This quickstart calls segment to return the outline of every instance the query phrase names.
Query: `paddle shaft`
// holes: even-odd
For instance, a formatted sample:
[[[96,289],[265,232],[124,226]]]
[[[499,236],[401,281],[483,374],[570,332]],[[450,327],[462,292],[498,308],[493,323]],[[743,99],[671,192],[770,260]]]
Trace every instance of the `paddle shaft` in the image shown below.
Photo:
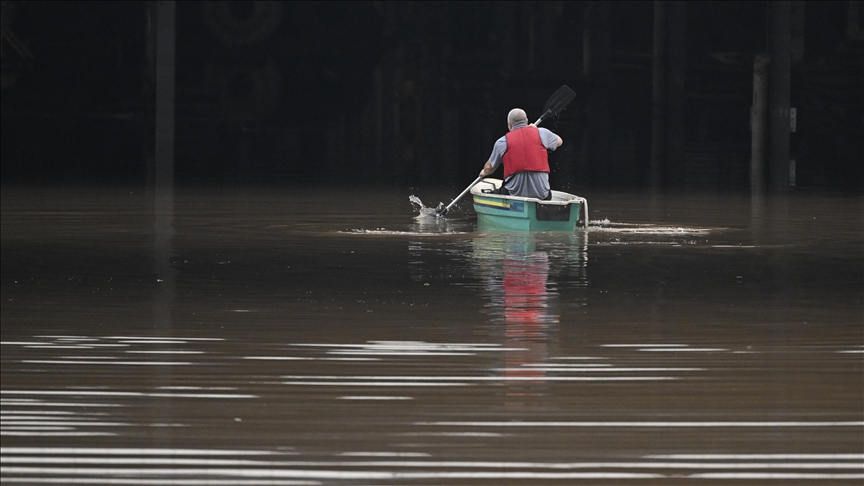
[[[469,192],[472,187],[482,180],[482,177],[478,177],[467,187],[449,204],[444,208],[443,213],[445,213],[462,198],[465,194]]]

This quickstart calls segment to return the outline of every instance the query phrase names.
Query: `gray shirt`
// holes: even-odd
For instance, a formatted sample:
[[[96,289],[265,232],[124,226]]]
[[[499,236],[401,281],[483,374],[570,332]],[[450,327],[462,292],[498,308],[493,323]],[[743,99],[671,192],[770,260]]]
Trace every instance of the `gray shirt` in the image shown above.
[[[549,194],[550,188],[547,172],[533,172],[527,171],[513,174],[510,178],[505,181],[505,186],[511,195],[543,199]],[[497,169],[501,165],[504,154],[507,150],[506,136],[502,136],[495,142],[489,161],[493,168]],[[558,135],[547,129],[538,127],[541,143],[549,150],[554,151],[558,145]],[[526,127],[528,124],[520,124],[513,127],[510,131],[520,128]]]

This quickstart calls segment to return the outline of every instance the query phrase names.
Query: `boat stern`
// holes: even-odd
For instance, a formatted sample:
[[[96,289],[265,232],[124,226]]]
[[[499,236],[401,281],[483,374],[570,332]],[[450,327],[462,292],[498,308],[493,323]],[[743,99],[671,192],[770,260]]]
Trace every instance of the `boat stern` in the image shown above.
[[[478,214],[478,225],[482,228],[491,228],[536,231],[572,231],[578,227],[587,228],[587,201],[583,198],[567,193],[553,190],[551,200],[541,201],[537,199],[497,194],[503,181],[496,179],[485,179],[471,188],[475,212]]]

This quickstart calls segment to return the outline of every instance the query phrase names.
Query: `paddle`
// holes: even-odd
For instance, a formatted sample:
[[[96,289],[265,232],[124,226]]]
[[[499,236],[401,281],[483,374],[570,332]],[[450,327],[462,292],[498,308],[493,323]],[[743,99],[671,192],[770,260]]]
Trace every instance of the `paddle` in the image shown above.
[[[566,85],[562,85],[549,99],[544,107],[544,112],[534,124],[535,126],[540,124],[545,118],[557,115],[559,113],[564,110],[569,103],[575,98],[576,93]]]
[[[565,109],[568,104],[575,98],[576,93],[566,85],[562,85],[548,100],[544,108],[544,112],[533,125],[538,126],[544,119],[558,114]],[[471,188],[484,178],[478,177],[466,188],[449,204],[445,207],[442,202],[436,209],[435,216],[440,217],[445,216],[452,206],[456,204]]]

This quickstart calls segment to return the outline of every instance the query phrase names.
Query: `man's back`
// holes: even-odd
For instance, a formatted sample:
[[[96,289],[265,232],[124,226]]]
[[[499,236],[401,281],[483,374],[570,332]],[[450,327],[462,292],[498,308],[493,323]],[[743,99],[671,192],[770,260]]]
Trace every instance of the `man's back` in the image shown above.
[[[518,196],[545,199],[551,194],[548,178],[549,169],[548,162],[548,151],[553,151],[564,142],[559,136],[547,129],[528,125],[526,113],[517,107],[508,114],[508,133],[497,140],[493,147],[492,153],[480,173],[480,177],[490,176],[503,162],[504,166],[504,192]]]

